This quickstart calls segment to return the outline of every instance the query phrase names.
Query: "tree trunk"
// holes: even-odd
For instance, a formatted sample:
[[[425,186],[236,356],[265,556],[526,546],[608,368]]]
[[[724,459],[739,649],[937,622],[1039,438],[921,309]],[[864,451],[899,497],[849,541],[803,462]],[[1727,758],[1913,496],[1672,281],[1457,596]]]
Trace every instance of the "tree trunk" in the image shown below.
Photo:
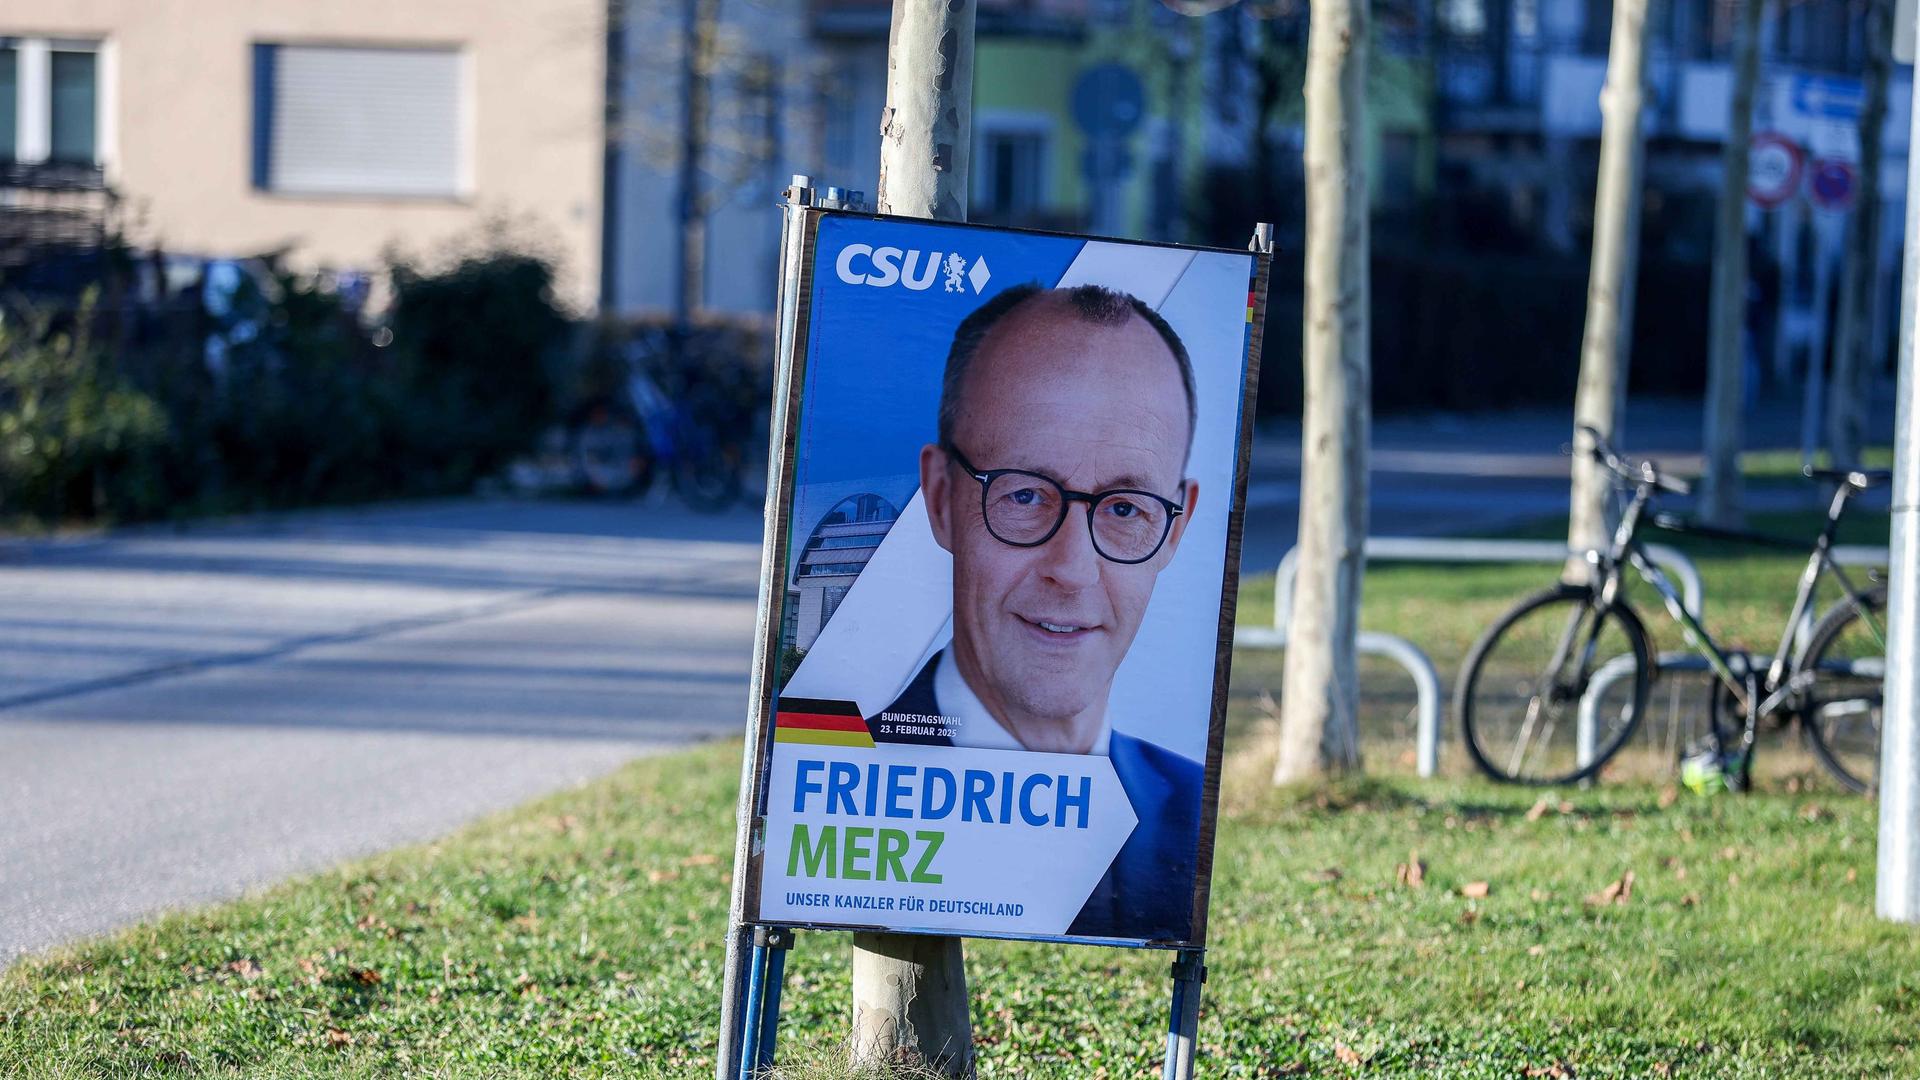
[[[717,38],[720,0],[684,0],[681,145],[678,165],[679,271],[675,294],[675,330],[683,332],[704,304],[705,264],[707,231],[704,198],[704,173],[706,149],[709,142],[711,84]]]
[[[1367,0],[1316,0],[1311,13],[1307,69],[1305,153],[1307,220],[1303,346],[1305,388],[1298,568],[1288,632],[1279,754],[1274,779],[1280,784],[1360,767],[1355,651],[1367,515],[1367,449],[1369,434],[1368,188],[1365,159]]]
[[[1707,467],[1703,492],[1703,516],[1711,523],[1729,528],[1741,523],[1742,481],[1738,457],[1743,444],[1744,342],[1747,272],[1746,205],[1754,91],[1758,72],[1759,44],[1766,0],[1745,0],[1734,49],[1734,77],[1728,133],[1722,156],[1722,176],[1711,292],[1709,362],[1704,429]]]
[[[876,205],[881,213],[964,222],[967,206],[976,0],[893,0]],[[963,948],[959,938],[857,932],[854,936],[851,1049],[856,1066],[904,1063],[955,1078],[972,1075],[973,1059]]]
[[[1624,411],[1625,379],[1630,351],[1641,200],[1643,144],[1641,122],[1645,92],[1645,31],[1651,0],[1615,0],[1606,79],[1600,101],[1603,119],[1587,310],[1576,396],[1568,547],[1576,551],[1607,548],[1611,513],[1611,477],[1590,455],[1592,441],[1579,429],[1591,426],[1611,441],[1616,438]],[[1569,558],[1565,572],[1570,579],[1584,579],[1589,565],[1577,556]]]
[[[894,0],[889,47],[886,105],[883,114],[877,202],[878,212],[951,221],[964,221],[967,213],[975,9],[975,0]]]
[[[1880,176],[1891,64],[1892,0],[1869,0],[1867,14],[1868,67],[1865,76],[1866,99],[1860,116],[1858,186],[1853,214],[1847,224],[1845,251],[1833,339],[1833,365],[1827,400],[1827,429],[1833,464],[1842,467],[1858,464],[1865,439],[1868,380],[1874,375],[1870,361],[1880,233]]]

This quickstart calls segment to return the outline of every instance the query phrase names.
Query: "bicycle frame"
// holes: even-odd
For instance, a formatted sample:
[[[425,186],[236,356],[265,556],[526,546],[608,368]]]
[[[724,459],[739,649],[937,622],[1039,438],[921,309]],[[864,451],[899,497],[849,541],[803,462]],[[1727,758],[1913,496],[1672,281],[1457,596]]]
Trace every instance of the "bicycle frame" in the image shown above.
[[[1639,482],[1619,521],[1603,569],[1600,600],[1612,604],[1618,595],[1623,561],[1632,565],[1642,580],[1658,591],[1668,615],[1681,627],[1686,641],[1708,664],[1714,675],[1733,697],[1745,717],[1743,743],[1751,745],[1758,720],[1790,705],[1807,680],[1787,677],[1794,654],[1794,639],[1810,611],[1820,578],[1831,572],[1850,598],[1863,603],[1867,597],[1831,557],[1834,536],[1853,489],[1845,483],[1839,484],[1829,507],[1826,524],[1815,541],[1797,585],[1796,594],[1777,648],[1769,659],[1764,679],[1755,681],[1749,656],[1723,650],[1697,618],[1685,607],[1677,590],[1648,556],[1636,537],[1646,508],[1652,499],[1654,485]],[[1800,551],[1800,543],[1764,534],[1688,525],[1687,532]],[[1885,644],[1883,629],[1868,615],[1864,621],[1883,649]]]

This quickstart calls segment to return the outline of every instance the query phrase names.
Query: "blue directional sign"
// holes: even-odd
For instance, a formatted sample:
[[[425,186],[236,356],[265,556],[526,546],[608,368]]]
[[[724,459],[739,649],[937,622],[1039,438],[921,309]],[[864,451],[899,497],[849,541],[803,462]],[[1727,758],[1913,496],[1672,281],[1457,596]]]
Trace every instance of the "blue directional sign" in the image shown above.
[[[1831,120],[1856,121],[1865,102],[1865,89],[1861,80],[1853,77],[1797,74],[1792,77],[1791,90],[1791,101],[1795,111],[1807,116]]]

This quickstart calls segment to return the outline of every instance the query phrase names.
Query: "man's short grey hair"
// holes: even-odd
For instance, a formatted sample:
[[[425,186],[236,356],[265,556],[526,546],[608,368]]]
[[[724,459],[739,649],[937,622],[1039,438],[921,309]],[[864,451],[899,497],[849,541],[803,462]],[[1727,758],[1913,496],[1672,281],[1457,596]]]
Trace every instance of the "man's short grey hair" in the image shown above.
[[[1133,295],[1092,284],[1052,290],[1030,283],[1013,287],[996,295],[964,319],[955,332],[945,366],[938,417],[938,439],[943,446],[951,446],[958,419],[964,380],[982,341],[997,323],[1027,302],[1043,297],[1064,297],[1069,310],[1082,321],[1097,326],[1120,326],[1136,314],[1154,328],[1173,356],[1184,391],[1190,444],[1197,421],[1195,380],[1189,355],[1178,335],[1158,312]]]

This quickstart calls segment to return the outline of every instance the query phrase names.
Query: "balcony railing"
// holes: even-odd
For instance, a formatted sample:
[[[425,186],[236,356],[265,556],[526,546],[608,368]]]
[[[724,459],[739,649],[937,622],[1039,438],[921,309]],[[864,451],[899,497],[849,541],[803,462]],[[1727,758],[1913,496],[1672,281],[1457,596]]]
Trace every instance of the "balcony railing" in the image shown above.
[[[106,188],[103,168],[93,164],[52,161],[28,162],[0,161],[0,188],[26,189],[44,191],[99,192]]]

